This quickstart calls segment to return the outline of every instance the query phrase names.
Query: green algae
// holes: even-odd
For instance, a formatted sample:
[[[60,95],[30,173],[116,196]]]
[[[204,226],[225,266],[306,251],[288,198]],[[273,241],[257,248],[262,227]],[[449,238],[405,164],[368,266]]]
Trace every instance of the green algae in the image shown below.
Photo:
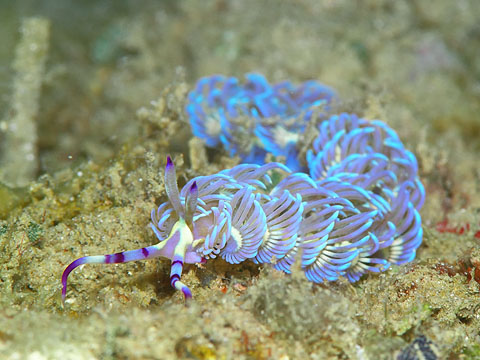
[[[92,26],[74,26],[78,34],[56,32],[65,16],[52,9],[51,59],[38,117],[40,176],[22,189],[0,185],[0,354],[1,358],[142,359],[296,359],[389,359],[422,333],[437,344],[443,357],[479,358],[479,285],[474,279],[480,244],[475,234],[480,228],[477,211],[480,201],[478,162],[478,96],[475,85],[478,72],[474,32],[480,10],[476,1],[470,0],[459,6],[443,0],[428,8],[421,2],[370,1],[353,5],[350,1],[255,2],[181,1],[163,6],[145,0],[141,5],[124,5],[130,13],[109,9],[109,23],[105,25],[102,7],[72,4],[72,23],[87,15]],[[108,266],[85,266],[71,274],[65,310],[60,304],[61,274],[66,265],[79,256],[108,253],[150,245],[156,241],[148,226],[150,210],[166,199],[161,178],[167,152],[174,156],[180,185],[192,177],[216,172],[237,162],[219,149],[207,150],[190,136],[183,108],[186,94],[196,78],[218,72],[239,76],[254,69],[274,80],[316,78],[338,89],[342,98],[348,99],[339,109],[353,109],[370,118],[378,117],[388,122],[418,157],[420,173],[427,189],[427,201],[422,211],[425,237],[414,263],[365,278],[353,285],[343,281],[319,286],[307,282],[298,271],[290,277],[249,263],[236,266],[211,260],[204,267],[188,266],[183,279],[193,290],[195,302],[184,308],[182,297],[169,287],[169,263],[161,260]],[[463,234],[436,231],[436,224],[446,218],[450,227],[471,225]],[[77,54],[88,54],[98,46],[97,59],[91,63]]]

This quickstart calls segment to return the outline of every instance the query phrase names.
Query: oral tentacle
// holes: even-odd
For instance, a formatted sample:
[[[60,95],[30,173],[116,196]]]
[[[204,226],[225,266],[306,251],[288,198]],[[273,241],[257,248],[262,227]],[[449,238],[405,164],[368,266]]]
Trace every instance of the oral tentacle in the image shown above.
[[[111,264],[124,263],[132,261],[143,260],[154,258],[162,256],[162,250],[167,244],[167,242],[162,242],[151,246],[133,250],[111,254],[103,255],[87,256],[77,259],[68,265],[62,275],[62,302],[64,306],[66,296],[68,276],[75,268],[85,264]]]

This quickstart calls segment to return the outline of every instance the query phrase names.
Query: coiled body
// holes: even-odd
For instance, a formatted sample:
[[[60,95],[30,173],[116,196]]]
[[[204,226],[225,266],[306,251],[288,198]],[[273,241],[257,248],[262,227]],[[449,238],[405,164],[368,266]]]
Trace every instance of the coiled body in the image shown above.
[[[421,218],[418,212],[424,201],[424,189],[417,175],[417,163],[414,155],[406,149],[394,131],[381,121],[368,121],[346,113],[327,117],[325,113],[335,95],[332,90],[313,81],[306,82],[297,87],[287,82],[271,85],[260,75],[250,74],[243,85],[237,79],[218,76],[201,79],[189,96],[189,102],[186,109],[195,135],[204,139],[208,146],[224,146],[231,154],[239,155],[245,163],[213,175],[196,177],[178,191],[173,163],[168,159],[165,175],[165,183],[169,201],[151,212],[151,227],[160,241],[157,245],[118,254],[80,258],[65,270],[63,279],[65,296],[67,275],[81,263],[122,262],[164,256],[172,260],[171,283],[190,298],[191,292],[180,280],[183,264],[201,262],[218,256],[235,265],[249,259],[257,263],[273,263],[276,269],[289,273],[293,263],[299,260],[307,278],[314,282],[333,281],[342,275],[354,282],[366,273],[384,271],[392,264],[401,264],[413,260],[422,240]],[[299,137],[313,117],[320,120],[316,129],[317,135],[304,159],[299,158]],[[285,157],[287,165],[263,162],[267,153]]]
[[[222,256],[225,260],[234,263],[249,259],[259,263],[270,262],[274,256],[275,268],[288,272],[299,254],[302,267],[308,279],[317,282],[336,280],[340,276],[345,276],[351,281],[356,281],[367,271],[379,272],[388,268],[390,264],[401,264],[412,260],[422,239],[421,219],[418,211],[424,202],[424,189],[417,176],[417,163],[414,155],[405,148],[394,131],[381,121],[368,121],[351,114],[334,115],[328,118],[321,114],[335,96],[333,91],[311,80],[296,87],[287,82],[271,85],[260,75],[248,74],[245,85],[240,85],[238,79],[216,76],[200,80],[195,90],[190,93],[187,109],[195,135],[204,138],[207,144],[214,146],[221,142],[231,153],[261,164],[267,152],[287,157],[287,162],[296,172],[284,175],[290,171],[280,164],[254,165],[241,165],[216,175],[194,179],[183,188],[183,195],[194,180],[199,184],[199,200],[207,199],[199,208],[199,218],[208,217],[200,226],[210,234],[198,250],[206,257]],[[304,160],[298,158],[298,136],[306,127],[315,110],[318,117],[326,117],[318,124],[318,134]],[[284,174],[283,179],[272,188],[270,178],[266,176],[273,167]],[[162,226],[162,206],[152,218],[152,227]],[[213,211],[219,212],[227,222],[217,229],[217,220],[209,215]],[[242,134],[238,138],[230,134]]]

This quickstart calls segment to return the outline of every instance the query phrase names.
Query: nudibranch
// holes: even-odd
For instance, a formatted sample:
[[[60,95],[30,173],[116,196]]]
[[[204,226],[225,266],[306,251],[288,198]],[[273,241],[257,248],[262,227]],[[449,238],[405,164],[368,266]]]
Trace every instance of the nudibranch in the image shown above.
[[[199,176],[191,180],[179,191],[172,159],[167,157],[164,180],[168,201],[151,211],[151,227],[159,241],[156,245],[109,255],[81,257],[67,266],[62,277],[62,300],[65,301],[68,275],[77,267],[84,264],[109,264],[164,257],[171,260],[170,282],[173,287],[183,293],[186,299],[193,297],[191,291],[181,280],[184,263],[202,263],[217,256],[234,265],[249,259],[258,264],[271,263],[276,269],[289,273],[293,264],[298,261],[308,280],[317,283],[336,280],[343,276],[353,283],[367,273],[385,271],[392,264],[400,265],[413,260],[423,236],[419,211],[425,199],[424,187],[418,177],[418,166],[415,156],[405,148],[395,131],[379,120],[368,121],[353,114],[344,113],[327,116],[330,103],[335,96],[332,90],[314,81],[308,81],[296,87],[288,82],[270,85],[262,75],[249,74],[244,85],[236,79],[216,76],[201,79],[190,94],[186,111],[189,116],[194,135],[202,138],[208,146],[222,145],[233,155],[239,155],[244,163],[208,176]],[[315,137],[303,162],[299,158],[299,135],[315,115]],[[264,163],[266,153],[286,157],[286,165],[276,162]]]

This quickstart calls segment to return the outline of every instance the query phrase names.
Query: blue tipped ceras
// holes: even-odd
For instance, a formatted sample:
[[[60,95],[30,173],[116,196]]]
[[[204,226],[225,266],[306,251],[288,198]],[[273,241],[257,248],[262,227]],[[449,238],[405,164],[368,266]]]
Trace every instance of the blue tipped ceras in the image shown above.
[[[342,275],[354,283],[365,273],[385,271],[391,264],[402,264],[413,260],[422,240],[421,218],[418,212],[424,202],[425,192],[417,174],[418,170],[415,156],[405,148],[395,132],[381,121],[366,121],[353,114],[325,115],[335,94],[331,89],[314,81],[308,81],[297,87],[288,82],[270,85],[262,75],[248,74],[243,85],[235,78],[216,76],[200,79],[190,95],[187,109],[194,135],[203,138],[208,146],[222,145],[233,155],[239,155],[245,163],[209,176],[200,176],[191,180],[179,191],[173,163],[168,156],[165,174],[165,185],[168,201],[151,212],[151,227],[159,240],[158,244],[139,249],[109,255],[81,257],[65,268],[62,278],[62,300],[65,300],[68,274],[79,265],[93,263],[117,263],[161,257],[169,258],[172,263],[170,277],[171,285],[190,299],[192,291],[180,280],[184,263],[202,263],[218,255],[233,265],[250,259],[256,263],[273,263],[276,269],[289,273],[293,263],[299,260],[308,280],[318,283],[337,280]],[[322,120],[317,128],[318,134],[306,156],[306,169],[298,158],[298,140],[314,113]],[[263,163],[266,153],[284,156],[288,166],[278,163]],[[271,173],[281,178],[273,187]]]

